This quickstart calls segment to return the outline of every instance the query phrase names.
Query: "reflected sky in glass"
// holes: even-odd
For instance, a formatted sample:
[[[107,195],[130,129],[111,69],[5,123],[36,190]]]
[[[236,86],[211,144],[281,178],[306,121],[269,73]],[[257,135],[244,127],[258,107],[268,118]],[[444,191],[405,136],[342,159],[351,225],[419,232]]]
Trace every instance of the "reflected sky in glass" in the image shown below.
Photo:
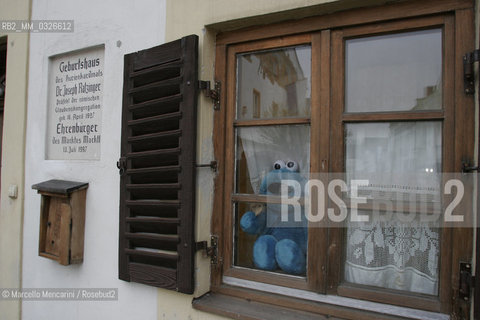
[[[442,29],[437,29],[419,31],[362,38],[347,40],[345,47],[346,70],[345,79],[345,112],[370,112],[403,111],[438,110],[442,109]]]

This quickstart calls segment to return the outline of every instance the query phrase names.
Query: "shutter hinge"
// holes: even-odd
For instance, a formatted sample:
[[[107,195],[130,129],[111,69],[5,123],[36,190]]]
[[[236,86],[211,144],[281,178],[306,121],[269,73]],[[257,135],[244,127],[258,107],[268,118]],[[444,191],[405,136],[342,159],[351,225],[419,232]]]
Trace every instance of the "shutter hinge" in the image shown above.
[[[470,263],[462,262],[460,263],[459,288],[459,298],[465,301],[470,301],[471,297],[471,289],[474,288],[475,282],[475,276],[472,276],[472,268]]]
[[[205,92],[204,93],[205,97],[211,98],[214,104],[214,110],[219,110],[220,108],[220,94],[221,84],[218,80],[214,82],[214,87],[212,90],[211,87],[210,81],[206,81],[200,80],[198,82],[198,89],[199,89]]]
[[[217,252],[218,244],[218,236],[215,235],[211,235],[210,241],[211,243],[209,248],[206,241],[204,241],[196,242],[195,245],[196,251],[203,250],[204,250],[204,256],[206,257],[210,257],[211,264],[217,264],[218,260],[218,250]]]
[[[211,160],[213,161],[209,161],[211,162],[207,164],[195,164],[195,167],[199,168],[204,167],[209,167],[213,170],[212,171],[216,172],[218,167],[218,164],[216,160]]]
[[[126,157],[121,157],[117,162],[117,167],[119,170],[119,174],[122,175],[124,174],[127,166],[127,161]]]
[[[473,171],[480,171],[480,167],[478,166],[472,166],[467,162],[463,161],[465,162],[462,162],[462,173],[469,173]]]
[[[475,81],[474,76],[474,69],[473,65],[475,61],[476,62],[480,61],[480,50],[478,49],[464,55],[463,57],[464,75],[464,90],[465,94],[472,95],[475,93],[474,85]]]

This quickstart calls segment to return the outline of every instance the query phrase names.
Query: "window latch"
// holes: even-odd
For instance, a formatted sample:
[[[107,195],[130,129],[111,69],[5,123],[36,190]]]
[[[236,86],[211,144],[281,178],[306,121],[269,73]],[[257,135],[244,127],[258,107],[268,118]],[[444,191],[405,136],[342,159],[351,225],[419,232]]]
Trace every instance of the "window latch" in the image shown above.
[[[465,94],[469,95],[473,95],[475,92],[474,85],[475,81],[474,76],[474,69],[473,65],[475,61],[476,62],[480,61],[480,50],[478,49],[464,55],[463,57],[464,77],[464,90]]]
[[[459,293],[459,298],[465,301],[469,301],[471,298],[471,290],[474,286],[475,282],[475,276],[472,275],[472,267],[470,263],[462,262],[460,264],[460,274]]]
[[[220,108],[220,90],[221,86],[220,81],[215,81],[214,83],[214,87],[212,90],[211,86],[210,81],[206,81],[200,80],[198,82],[198,89],[199,89],[205,92],[204,93],[205,97],[211,98],[214,104],[214,110],[219,110]]]
[[[197,242],[195,244],[196,251],[204,251],[204,256],[206,257],[210,257],[210,260],[211,264],[217,264],[218,260],[218,236],[214,235],[211,235],[210,242],[211,242],[210,247],[208,246],[207,241],[203,241]]]

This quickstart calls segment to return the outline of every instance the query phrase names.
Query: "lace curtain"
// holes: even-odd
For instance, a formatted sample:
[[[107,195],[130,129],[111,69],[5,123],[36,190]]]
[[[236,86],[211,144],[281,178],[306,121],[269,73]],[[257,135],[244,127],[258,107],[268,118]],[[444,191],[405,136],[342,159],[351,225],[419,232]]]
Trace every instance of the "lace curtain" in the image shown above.
[[[428,205],[439,204],[439,177],[436,173],[441,172],[441,124],[437,122],[400,122],[398,123],[372,123],[347,125],[346,164],[347,182],[351,179],[369,179],[369,185],[361,190],[362,195],[370,199],[380,199],[393,200],[398,198],[405,200],[412,196]],[[438,293],[438,271],[440,231],[435,225],[420,222],[418,214],[412,222],[400,221],[395,212],[390,220],[385,222],[375,221],[367,223],[348,223],[346,241],[345,280],[352,283],[416,292],[433,295]],[[370,216],[372,212],[359,212]]]

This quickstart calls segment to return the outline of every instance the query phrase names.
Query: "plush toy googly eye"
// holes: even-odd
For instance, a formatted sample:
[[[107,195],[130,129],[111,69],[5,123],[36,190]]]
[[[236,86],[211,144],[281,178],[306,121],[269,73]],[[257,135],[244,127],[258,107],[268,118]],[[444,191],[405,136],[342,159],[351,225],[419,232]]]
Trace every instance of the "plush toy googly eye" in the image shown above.
[[[282,160],[279,160],[275,161],[275,162],[273,166],[275,170],[278,170],[286,167],[286,165],[284,161]]]
[[[298,171],[299,167],[297,162],[292,160],[288,160],[286,164],[286,167],[289,171],[296,172]]]

